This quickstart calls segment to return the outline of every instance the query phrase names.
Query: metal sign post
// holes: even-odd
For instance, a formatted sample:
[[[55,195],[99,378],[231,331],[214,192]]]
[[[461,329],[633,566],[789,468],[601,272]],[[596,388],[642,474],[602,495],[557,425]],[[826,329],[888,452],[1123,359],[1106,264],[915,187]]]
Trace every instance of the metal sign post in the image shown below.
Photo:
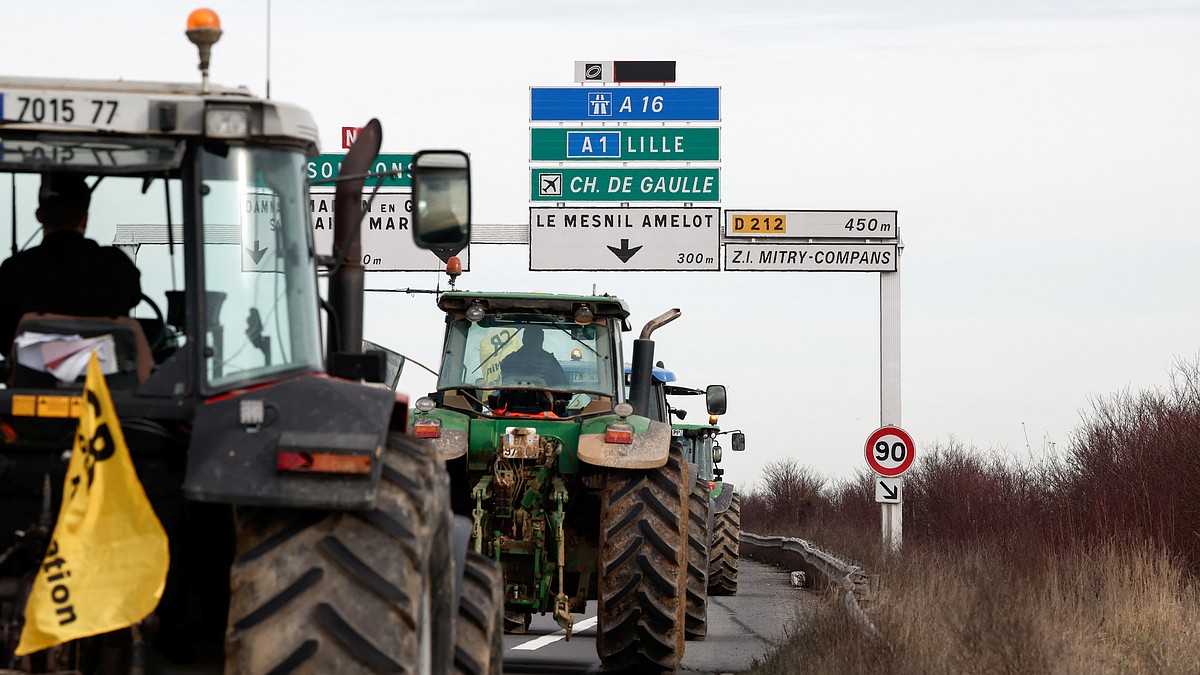
[[[897,255],[895,272],[880,272],[880,426],[901,426],[901,388],[900,311],[901,300],[899,255]],[[884,546],[893,551],[898,551],[902,543],[902,501],[881,503],[882,537]],[[910,459],[915,448],[909,447]]]

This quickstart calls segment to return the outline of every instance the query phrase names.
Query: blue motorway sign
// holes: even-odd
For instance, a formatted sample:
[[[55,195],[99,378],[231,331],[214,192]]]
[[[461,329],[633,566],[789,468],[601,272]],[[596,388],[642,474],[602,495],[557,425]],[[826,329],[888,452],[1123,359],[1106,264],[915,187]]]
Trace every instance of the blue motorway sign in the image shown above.
[[[566,131],[567,142],[566,157],[570,159],[587,158],[621,158],[621,131]]]
[[[531,121],[622,121],[626,120],[659,121],[720,121],[720,87],[624,87],[602,88],[558,87],[531,87]]]

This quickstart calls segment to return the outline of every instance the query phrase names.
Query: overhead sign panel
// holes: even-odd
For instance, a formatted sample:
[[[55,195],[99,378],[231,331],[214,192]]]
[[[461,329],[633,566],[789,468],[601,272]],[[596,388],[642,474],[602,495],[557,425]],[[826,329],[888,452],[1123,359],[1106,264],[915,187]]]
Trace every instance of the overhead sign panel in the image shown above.
[[[897,211],[828,211],[806,210],[725,210],[725,236],[733,237],[880,239],[898,239]]]
[[[604,271],[718,271],[720,267],[720,210],[716,208],[558,207],[530,207],[530,271],[581,270]]]
[[[720,161],[720,129],[716,127],[653,128],[635,127],[574,129],[559,127],[531,128],[531,161],[604,160],[645,161]]]
[[[406,173],[411,166],[413,154],[380,154],[369,170],[372,173],[381,173],[400,170],[406,171],[404,175],[386,177],[382,179],[382,186],[389,187],[411,187],[411,177]],[[317,158],[308,160],[306,174],[309,181],[315,183],[322,181],[329,181],[339,175],[346,153],[333,153],[331,154],[321,154]],[[364,185],[371,186],[377,185],[380,179],[367,179]]]
[[[611,61],[591,60],[591,61],[574,61],[575,82],[584,83],[639,82],[676,82],[676,61]]]
[[[414,244],[411,231],[412,193],[405,191],[379,192],[372,201],[366,194],[361,200],[364,207],[370,200],[370,208],[365,215],[361,227],[361,262],[367,271],[443,271],[446,265],[431,251],[419,248]],[[312,191],[310,198],[316,250],[323,255],[333,254],[334,205],[335,199],[334,191]],[[464,271],[469,270],[469,247],[457,254],[463,264]]]
[[[614,201],[623,202],[646,201],[673,202],[702,202],[719,201],[719,168],[664,168],[660,169],[608,168],[587,169],[556,168],[552,169],[531,169],[531,201]]]
[[[894,272],[897,268],[897,244],[819,243],[782,243],[775,244],[726,242],[725,248],[725,269],[729,271],[791,271],[814,272],[830,271],[845,272]]]
[[[602,88],[562,87],[531,87],[531,121],[720,121],[720,89],[716,87],[632,87]]]

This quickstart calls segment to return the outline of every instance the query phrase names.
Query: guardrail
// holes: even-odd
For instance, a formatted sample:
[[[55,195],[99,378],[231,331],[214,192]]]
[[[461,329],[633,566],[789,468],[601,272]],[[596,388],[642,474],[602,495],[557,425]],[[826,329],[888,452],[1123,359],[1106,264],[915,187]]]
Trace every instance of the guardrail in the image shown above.
[[[746,532],[741,532],[740,541],[748,544],[765,548],[778,548],[798,554],[810,565],[823,575],[829,583],[841,589],[843,602],[850,616],[868,636],[883,642],[883,638],[859,604],[859,595],[865,595],[869,582],[869,577],[861,567],[848,563],[833,555],[819,549],[803,539],[777,536],[766,537]]]

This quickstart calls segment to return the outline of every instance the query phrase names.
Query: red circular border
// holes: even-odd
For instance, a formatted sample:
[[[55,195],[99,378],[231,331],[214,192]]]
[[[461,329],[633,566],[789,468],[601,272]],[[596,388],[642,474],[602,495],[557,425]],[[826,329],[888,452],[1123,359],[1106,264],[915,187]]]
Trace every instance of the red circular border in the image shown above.
[[[915,445],[910,435],[901,428],[894,426],[884,426],[873,432],[868,438],[864,448],[865,457],[869,467],[881,476],[894,478],[903,474],[910,468],[915,456]],[[895,435],[905,442],[909,450],[905,459],[901,464],[891,470],[879,465],[875,459],[872,448],[877,441],[885,435]]]

